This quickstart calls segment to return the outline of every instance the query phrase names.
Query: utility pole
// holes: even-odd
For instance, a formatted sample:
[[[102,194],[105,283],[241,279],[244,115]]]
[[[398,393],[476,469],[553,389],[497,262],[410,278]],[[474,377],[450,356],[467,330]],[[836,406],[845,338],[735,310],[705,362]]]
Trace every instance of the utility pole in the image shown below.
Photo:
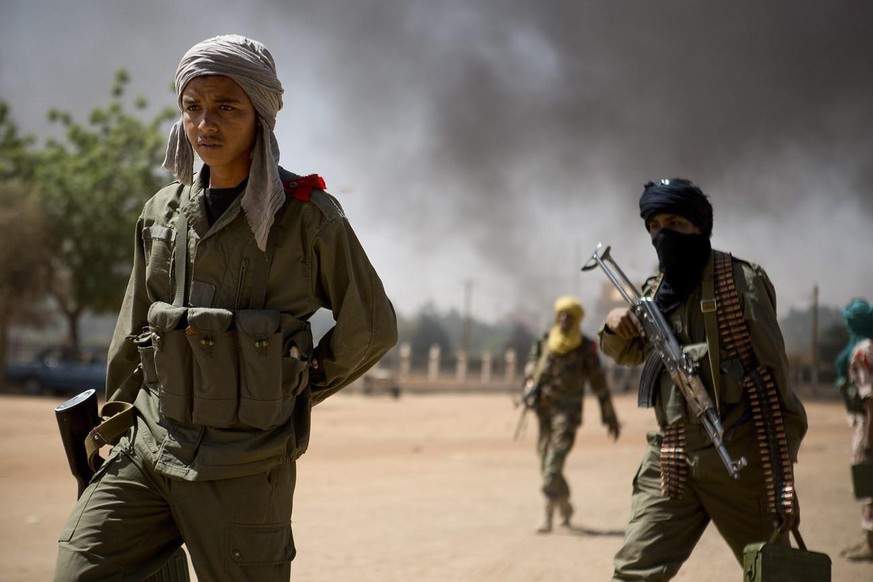
[[[468,279],[464,283],[464,313],[462,335],[462,348],[464,352],[469,355],[471,346],[471,315],[472,293],[472,281]]]
[[[575,279],[574,284],[576,296],[581,300],[582,292],[581,286],[582,276],[582,256],[581,243],[577,242],[574,251],[574,264],[571,272],[575,272]]]
[[[814,284],[813,289],[812,318],[811,343],[811,359],[812,363],[811,378],[813,391],[817,390],[819,373],[818,364],[818,309],[819,289],[817,284]]]

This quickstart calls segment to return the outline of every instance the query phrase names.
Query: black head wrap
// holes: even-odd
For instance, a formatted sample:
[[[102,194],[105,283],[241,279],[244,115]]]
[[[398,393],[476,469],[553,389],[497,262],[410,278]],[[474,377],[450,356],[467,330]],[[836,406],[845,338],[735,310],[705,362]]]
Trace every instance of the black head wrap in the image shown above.
[[[646,183],[639,202],[640,214],[647,227],[650,219],[658,213],[670,213],[683,216],[696,225],[707,238],[711,237],[713,224],[713,212],[712,207],[707,197],[700,188],[687,179],[677,178]]]

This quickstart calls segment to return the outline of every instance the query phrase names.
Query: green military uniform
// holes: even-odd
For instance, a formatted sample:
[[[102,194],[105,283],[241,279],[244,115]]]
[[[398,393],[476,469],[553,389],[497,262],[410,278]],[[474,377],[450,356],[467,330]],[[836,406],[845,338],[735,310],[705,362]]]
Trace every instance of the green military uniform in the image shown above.
[[[529,359],[534,365],[534,375],[540,388],[540,395],[535,409],[538,419],[539,428],[537,445],[543,479],[542,491],[548,499],[555,501],[570,498],[570,489],[563,472],[566,460],[573,446],[577,430],[582,422],[585,383],[589,383],[600,403],[602,419],[605,425],[615,417],[605,376],[598,357],[596,343],[584,336],[579,346],[565,354],[555,353],[548,348],[548,335],[532,346]]]
[[[690,554],[709,522],[713,521],[740,563],[745,544],[769,540],[774,527],[774,516],[768,512],[765,477],[749,403],[744,393],[741,372],[722,354],[717,386],[713,386],[708,357],[700,360],[700,376],[709,395],[718,406],[727,450],[733,459],[746,458],[749,464],[736,480],[732,479],[698,421],[689,416],[683,396],[666,372],[662,372],[656,389],[655,412],[661,431],[648,435],[648,446],[634,480],[631,515],[623,546],[616,555],[614,580],[670,580]],[[752,349],[758,360],[770,373],[777,388],[791,462],[796,462],[799,446],[807,428],[806,412],[788,385],[788,368],[783,339],[777,322],[775,290],[761,267],[732,258],[731,268],[744,319],[751,335]],[[681,498],[673,499],[663,495],[660,488],[661,466],[661,446],[666,426],[680,421],[685,423],[685,454],[688,467],[687,481]],[[706,342],[705,320],[700,306],[702,290],[699,284],[682,303],[666,316],[681,345]],[[633,365],[642,364],[648,355],[646,343],[639,337],[624,341],[604,326],[600,333],[601,349],[619,364]],[[657,282],[653,277],[643,289],[643,295],[654,296]],[[703,281],[713,277],[712,258],[703,273]]]
[[[295,551],[290,522],[297,458],[307,449],[311,406],[350,383],[380,359],[397,340],[395,315],[382,285],[336,200],[317,187],[309,195],[294,197],[295,176],[280,169],[281,179],[290,187],[288,200],[273,224],[266,254],[259,249],[237,198],[212,226],[208,223],[204,198],[208,167],[194,177],[190,190],[177,182],[162,189],[145,206],[137,224],[134,265],[110,349],[108,367],[108,399],[135,402],[136,418],[132,431],[119,442],[80,499],[61,534],[57,573],[58,580],[136,580],[153,571],[184,541],[201,581],[288,580]],[[187,306],[173,306],[176,244],[183,237],[176,228],[183,213],[187,220]],[[336,326],[313,349],[308,320],[320,308],[332,309]],[[234,316],[229,326],[216,326],[225,310]],[[151,330],[152,345],[140,341],[144,327]],[[182,392],[170,395],[173,372]],[[275,364],[261,368],[254,365],[261,356]],[[231,390],[218,396],[208,390]],[[256,341],[243,341],[252,332]]]
[[[562,525],[569,527],[574,508],[570,502],[570,489],[563,472],[566,459],[574,443],[577,430],[582,422],[582,412],[585,382],[589,382],[600,402],[602,420],[614,438],[618,438],[620,430],[594,342],[582,335],[580,326],[586,312],[578,299],[572,296],[562,296],[555,301],[553,326],[531,349],[525,370],[526,390],[523,396],[526,405],[534,408],[538,418],[538,449],[543,480],[542,491],[546,499],[544,521],[536,531],[543,533],[551,532],[554,510],[558,509],[562,518]]]

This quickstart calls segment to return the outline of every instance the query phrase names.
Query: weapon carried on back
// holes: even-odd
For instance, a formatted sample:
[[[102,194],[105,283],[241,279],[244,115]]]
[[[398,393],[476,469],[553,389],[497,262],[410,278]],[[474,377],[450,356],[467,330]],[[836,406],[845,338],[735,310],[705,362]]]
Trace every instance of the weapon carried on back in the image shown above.
[[[651,297],[643,297],[610,256],[610,247],[598,244],[590,260],[582,267],[582,271],[589,271],[599,266],[629,305],[642,326],[645,338],[683,395],[691,412],[701,423],[732,478],[738,478],[740,470],[748,464],[744,456],[735,461],[731,458],[722,439],[724,431],[717,412],[699,376],[696,361],[689,353],[695,351],[699,354],[706,348],[705,344],[682,348],[674,336],[668,323]],[[652,394],[643,394],[645,382],[641,382],[639,406],[652,406]]]
[[[98,411],[96,390],[89,389],[57,406],[55,412],[65,452],[71,471],[77,482],[78,487],[77,498],[81,495],[104,460],[98,454],[100,446],[108,443],[103,434],[117,432],[113,425],[122,426],[129,421],[124,418],[128,413],[132,414],[132,408],[125,403],[118,402],[108,408],[109,413],[116,413],[104,422]],[[147,578],[145,582],[190,582],[188,567],[187,557],[181,546],[164,562],[159,570]],[[108,412],[105,406],[103,412]]]

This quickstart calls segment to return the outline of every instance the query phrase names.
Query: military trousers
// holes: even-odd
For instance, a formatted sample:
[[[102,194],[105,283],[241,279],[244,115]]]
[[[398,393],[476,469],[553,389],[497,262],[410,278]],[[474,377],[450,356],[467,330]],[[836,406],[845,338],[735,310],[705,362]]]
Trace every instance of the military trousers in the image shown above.
[[[76,504],[61,533],[54,580],[58,582],[111,581],[140,581],[153,574],[184,542],[199,582],[288,581],[295,550],[290,522],[297,467],[294,462],[283,463],[265,472],[243,477],[211,481],[187,481],[169,478],[154,471],[125,437],[112,451]]]
[[[581,419],[578,403],[575,407],[566,409],[553,406],[543,407],[537,411],[539,429],[538,434],[537,448],[540,459],[542,478],[542,491],[548,499],[555,500],[570,497],[569,485],[563,473],[567,458],[574,445],[576,435]]]
[[[853,413],[850,417],[850,422],[853,428],[852,447],[852,463],[866,463],[873,462],[873,454],[864,448],[864,443],[868,441],[873,441],[873,419],[865,406],[865,411],[861,413]],[[861,529],[867,532],[873,532],[873,500],[867,499],[861,503]]]
[[[714,524],[741,566],[744,546],[751,543],[768,541],[774,529],[774,516],[769,512],[763,468],[751,426],[745,426],[725,445],[734,460],[744,455],[750,465],[742,469],[738,479],[731,478],[713,446],[688,452],[688,478],[683,496],[679,499],[670,499],[660,494],[660,434],[650,432],[648,445],[639,469],[633,480],[631,514],[623,545],[615,556],[613,581],[637,581],[660,582],[672,579],[689,556],[710,522]]]

